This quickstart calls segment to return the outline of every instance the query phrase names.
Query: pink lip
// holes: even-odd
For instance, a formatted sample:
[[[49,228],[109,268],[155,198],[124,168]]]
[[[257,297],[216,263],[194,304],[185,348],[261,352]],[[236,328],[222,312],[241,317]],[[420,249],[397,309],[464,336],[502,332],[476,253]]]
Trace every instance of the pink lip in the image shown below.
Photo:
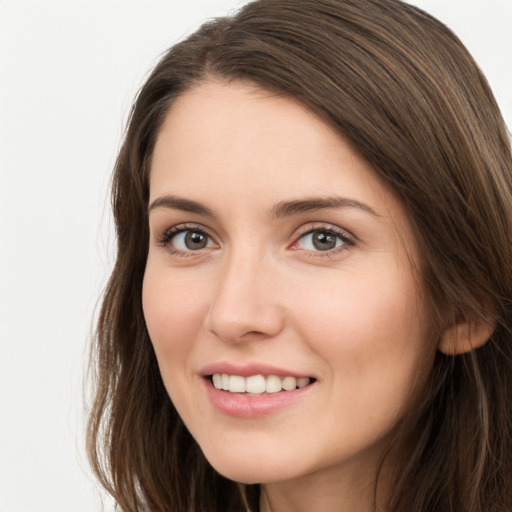
[[[240,366],[222,362],[206,366],[200,372],[202,384],[206,394],[213,406],[222,413],[229,416],[241,418],[256,418],[271,414],[302,400],[304,400],[315,386],[316,380],[307,386],[290,391],[284,391],[254,396],[232,393],[215,388],[209,377],[213,374],[225,374],[247,377],[253,375],[269,375],[301,377],[314,377],[277,367],[255,363]]]
[[[257,363],[251,363],[243,365],[236,365],[225,362],[220,362],[208,365],[201,369],[199,373],[203,377],[215,374],[223,374],[236,375],[244,377],[248,377],[254,375],[260,375],[267,376],[271,375],[284,376],[291,376],[296,378],[305,377],[313,377],[309,375],[295,372],[291,370],[273,366]]]
[[[244,418],[255,418],[267,415],[280,410],[306,397],[313,387],[315,383],[309,385],[305,387],[296,389],[292,391],[285,391],[257,396],[249,396],[241,394],[232,393],[215,388],[209,379],[203,378],[202,380],[206,394],[213,405],[222,413],[229,416]]]

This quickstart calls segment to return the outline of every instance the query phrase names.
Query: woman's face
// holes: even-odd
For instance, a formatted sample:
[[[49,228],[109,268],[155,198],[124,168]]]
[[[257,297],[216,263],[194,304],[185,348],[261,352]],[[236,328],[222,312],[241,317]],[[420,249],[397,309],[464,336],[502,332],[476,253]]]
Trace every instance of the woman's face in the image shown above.
[[[228,84],[211,81],[181,95],[171,108],[158,137],[151,166],[149,219],[150,241],[143,290],[144,314],[166,389],[183,420],[213,466],[227,478],[248,483],[271,483],[337,473],[366,474],[376,463],[391,432],[431,367],[435,350],[426,343],[424,315],[411,263],[417,258],[414,237],[406,215],[399,202],[368,166],[332,128],[292,99],[236,82]]]

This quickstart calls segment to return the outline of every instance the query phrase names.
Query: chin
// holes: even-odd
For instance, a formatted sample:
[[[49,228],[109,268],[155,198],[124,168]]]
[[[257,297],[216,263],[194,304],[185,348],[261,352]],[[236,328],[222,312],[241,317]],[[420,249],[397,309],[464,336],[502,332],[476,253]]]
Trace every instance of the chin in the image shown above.
[[[208,461],[217,472],[230,480],[244,484],[256,484],[269,483],[291,479],[295,476],[290,470],[291,464],[285,464],[283,460],[281,464],[271,461],[265,462],[259,457],[255,460],[245,453],[241,453],[229,456],[225,453],[220,457],[205,455]],[[287,469],[280,467],[282,463]]]

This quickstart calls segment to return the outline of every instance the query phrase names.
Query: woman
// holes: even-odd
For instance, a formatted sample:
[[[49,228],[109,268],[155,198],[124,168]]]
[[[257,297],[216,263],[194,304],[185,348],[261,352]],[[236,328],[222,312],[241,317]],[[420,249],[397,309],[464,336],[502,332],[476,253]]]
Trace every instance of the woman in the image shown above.
[[[392,0],[259,0],[244,7],[234,17],[217,19],[168,51],[138,94],[114,174],[113,205],[118,237],[117,261],[103,301],[95,348],[99,384],[89,426],[89,453],[97,475],[123,511],[347,510],[352,511],[506,511],[512,508],[511,316],[512,278],[512,157],[507,131],[486,80],[458,39],[444,26],[417,8]]]

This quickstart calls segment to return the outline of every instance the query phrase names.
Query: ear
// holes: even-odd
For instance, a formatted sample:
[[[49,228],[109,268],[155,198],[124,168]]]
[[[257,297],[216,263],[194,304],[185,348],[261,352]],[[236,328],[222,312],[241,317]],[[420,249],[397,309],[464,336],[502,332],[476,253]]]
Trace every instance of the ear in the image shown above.
[[[492,318],[479,317],[474,320],[466,322],[458,323],[445,330],[438,344],[438,350],[444,354],[452,356],[469,352],[484,345],[492,335],[495,329],[495,324]]]

